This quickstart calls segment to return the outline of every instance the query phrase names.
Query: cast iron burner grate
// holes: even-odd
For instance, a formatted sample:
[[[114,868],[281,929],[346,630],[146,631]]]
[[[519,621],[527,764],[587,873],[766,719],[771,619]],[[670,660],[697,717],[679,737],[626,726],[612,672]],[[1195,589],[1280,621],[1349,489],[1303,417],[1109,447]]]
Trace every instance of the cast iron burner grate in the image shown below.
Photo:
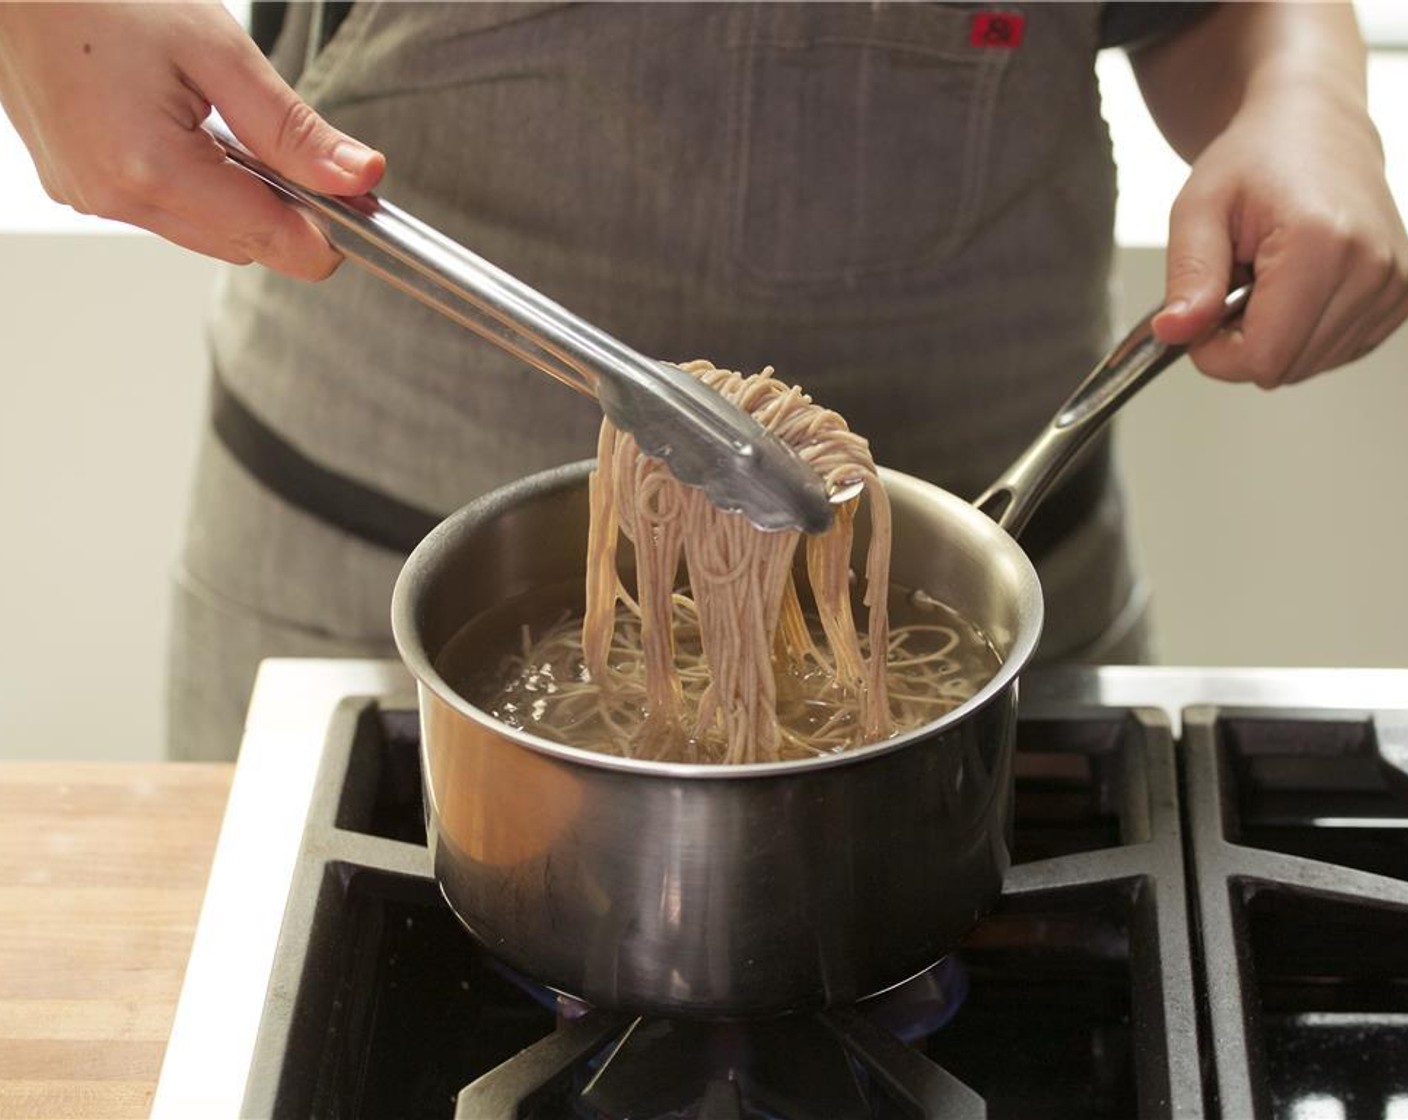
[[[847,1009],[752,1024],[634,1019],[594,1011],[570,1022],[460,1092],[455,1116],[466,1119],[545,1116],[544,1102],[554,1100],[571,1115],[585,1117],[687,1117],[691,1120],[741,1120],[758,1117],[827,1117],[831,1120],[868,1120],[880,1106],[885,1114],[970,1119],[986,1115],[981,1098],[857,1010]]]
[[[952,956],[933,968],[858,1008],[782,1017],[763,1022],[707,1022],[636,1018],[596,1011],[524,981],[518,981],[551,1006],[567,1009],[555,1032],[484,1075],[459,1094],[455,1116],[464,1120],[542,1115],[541,1101],[557,1099],[556,1109],[589,1120],[640,1116],[709,1120],[825,1116],[835,1120],[865,1120],[876,1115],[875,1105],[902,1115],[981,1119],[986,1113],[981,1098],[900,1040],[926,1037],[956,1013],[967,990],[967,975]]]
[[[1204,1116],[1172,735],[1162,713],[1120,709],[1024,709],[1018,727],[1014,861],[1000,901],[955,954],[969,989],[961,1006],[891,1019],[879,1003],[742,1027],[631,1020],[592,1010],[569,1021],[511,980],[458,925],[430,878],[421,809],[416,714],[364,700],[345,702],[331,728],[284,921],[241,1114],[298,1118],[511,1117],[521,1120],[622,1116],[757,1117],[797,1120],[900,1117],[1155,1120]],[[913,1029],[929,1014],[949,1021],[939,1029]],[[690,1080],[698,1099],[680,1102],[679,1083]],[[711,1062],[678,1064],[701,1053]]]
[[[1200,1010],[1215,1062],[1214,1092],[1223,1116],[1307,1120],[1389,1120],[1408,1115],[1408,712],[1302,712],[1204,707],[1191,709],[1184,715],[1183,765],[1206,997]]]

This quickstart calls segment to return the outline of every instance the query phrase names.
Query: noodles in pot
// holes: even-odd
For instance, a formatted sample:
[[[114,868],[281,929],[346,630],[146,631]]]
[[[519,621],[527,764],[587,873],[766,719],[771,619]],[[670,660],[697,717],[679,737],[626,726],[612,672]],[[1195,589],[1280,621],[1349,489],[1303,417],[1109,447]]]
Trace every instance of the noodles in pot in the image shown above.
[[[632,438],[604,420],[589,489],[590,514],[584,617],[568,617],[534,642],[528,635],[485,705],[501,720],[571,745],[635,757],[691,762],[746,763],[814,756],[875,742],[936,719],[971,696],[997,670],[997,657],[978,632],[921,592],[906,602],[913,619],[891,632],[889,574],[891,537],[890,505],[865,439],[850,431],[842,417],[765,371],[750,377],[695,361],[681,367],[751,414],[817,471],[830,491],[862,481],[862,495],[836,507],[832,529],[805,539],[805,576],[812,612],[805,611],[794,564],[801,533],[759,531],[741,516],[720,511],[701,491],[678,483],[663,464],[642,454]],[[850,562],[859,502],[868,501],[871,528],[865,566],[865,627],[858,628],[852,606]],[[617,563],[622,538],[634,549],[634,589],[628,587]]]

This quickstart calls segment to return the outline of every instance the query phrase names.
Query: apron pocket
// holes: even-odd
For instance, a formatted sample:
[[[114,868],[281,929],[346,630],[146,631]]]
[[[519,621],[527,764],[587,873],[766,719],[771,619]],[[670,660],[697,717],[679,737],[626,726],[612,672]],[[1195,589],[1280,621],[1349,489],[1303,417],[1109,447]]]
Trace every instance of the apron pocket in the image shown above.
[[[998,88],[1012,50],[977,47],[970,42],[973,11],[924,5],[759,5],[741,50],[732,248],[739,267],[759,279],[784,282],[836,279],[939,262],[954,253],[972,229],[983,187]]]

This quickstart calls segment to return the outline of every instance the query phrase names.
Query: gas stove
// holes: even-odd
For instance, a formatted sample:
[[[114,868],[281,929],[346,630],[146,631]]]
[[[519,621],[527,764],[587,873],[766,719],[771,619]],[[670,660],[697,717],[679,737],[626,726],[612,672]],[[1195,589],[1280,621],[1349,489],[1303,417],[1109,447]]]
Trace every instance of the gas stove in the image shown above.
[[[955,953],[930,972],[857,1006],[748,1025],[636,1020],[585,1007],[499,965],[462,931],[435,889],[424,840],[414,693],[398,664],[386,662],[272,661],[263,666],[152,1116],[569,1118],[878,1117],[1284,1118],[1288,1120],[1403,1120],[1408,1106],[1408,671],[1099,669],[1028,673],[1021,681],[1014,858],[1000,901]]]

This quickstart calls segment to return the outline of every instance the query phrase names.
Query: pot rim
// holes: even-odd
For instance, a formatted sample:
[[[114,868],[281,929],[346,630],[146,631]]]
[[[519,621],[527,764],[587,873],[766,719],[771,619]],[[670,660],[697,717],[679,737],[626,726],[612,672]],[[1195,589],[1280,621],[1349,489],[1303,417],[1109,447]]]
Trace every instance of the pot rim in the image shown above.
[[[739,780],[768,778],[862,763],[903,749],[917,741],[942,734],[1010,689],[1034,652],[1043,624],[1044,602],[1035,567],[1017,542],[1004,530],[974,506],[938,486],[888,468],[878,468],[888,490],[893,485],[916,487],[943,506],[950,517],[979,518],[980,532],[990,537],[994,551],[1004,553],[1026,571],[1018,593],[1030,596],[1030,622],[1022,628],[995,675],[966,702],[938,719],[880,742],[813,758],[731,764],[674,762],[628,758],[565,745],[504,724],[459,695],[439,673],[426,650],[414,616],[414,590],[424,584],[442,554],[450,550],[467,525],[479,521],[485,513],[519,500],[584,481],[596,460],[584,460],[534,474],[491,491],[447,516],[413,549],[397,577],[392,598],[392,631],[400,656],[421,687],[461,715],[512,742],[566,763],[661,778]]]

